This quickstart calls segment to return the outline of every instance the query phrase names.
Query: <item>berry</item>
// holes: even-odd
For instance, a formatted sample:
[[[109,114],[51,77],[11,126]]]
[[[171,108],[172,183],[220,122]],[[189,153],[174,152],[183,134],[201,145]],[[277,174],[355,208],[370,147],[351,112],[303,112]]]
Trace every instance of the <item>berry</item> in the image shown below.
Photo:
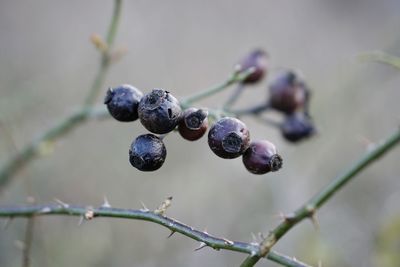
[[[108,110],[112,117],[119,121],[126,122],[134,121],[138,119],[138,105],[143,95],[141,91],[134,87],[130,85],[125,84],[114,88],[110,88],[107,92],[103,103],[107,105]]]
[[[256,83],[262,79],[266,74],[267,70],[267,55],[263,50],[257,49],[248,54],[238,65],[240,66],[240,71],[243,71],[248,70],[253,67],[255,69],[253,73],[249,75],[246,79],[241,82],[244,84],[252,84]]]
[[[271,107],[286,114],[291,114],[305,106],[308,99],[309,93],[307,88],[305,84],[293,71],[287,71],[282,73],[271,83],[269,87],[270,95],[269,103]]]
[[[137,137],[132,143],[129,152],[129,160],[132,166],[142,171],[154,171],[160,168],[163,164],[165,160],[167,152],[164,144],[162,140],[158,137],[152,134],[145,134]]]
[[[302,113],[294,113],[293,115],[287,116],[281,126],[281,133],[285,139],[291,142],[297,142],[301,140],[309,137],[316,133],[316,130],[311,120],[306,116]]]
[[[185,110],[183,114],[182,119],[178,125],[178,129],[181,136],[185,139],[190,141],[194,141],[200,139],[205,133],[208,127],[208,118],[207,120],[208,113],[202,109],[190,108]]]
[[[208,134],[208,142],[209,146],[214,153],[219,157],[229,159],[238,157],[243,154],[248,147],[250,142],[250,135],[248,130],[245,124],[241,121],[235,118],[230,117],[226,117],[217,121],[211,128]]]
[[[254,174],[264,174],[269,172],[273,172],[279,170],[282,166],[282,158],[277,152],[276,148],[274,144],[266,140],[261,140],[252,142],[249,147],[243,155],[242,159],[245,166],[247,170]]]
[[[176,127],[180,120],[182,115],[182,111],[178,100],[167,91],[160,89],[153,89],[150,93],[146,94],[142,99],[139,104],[138,111],[139,117],[142,124],[145,128],[151,132],[158,134],[165,134],[172,131]]]

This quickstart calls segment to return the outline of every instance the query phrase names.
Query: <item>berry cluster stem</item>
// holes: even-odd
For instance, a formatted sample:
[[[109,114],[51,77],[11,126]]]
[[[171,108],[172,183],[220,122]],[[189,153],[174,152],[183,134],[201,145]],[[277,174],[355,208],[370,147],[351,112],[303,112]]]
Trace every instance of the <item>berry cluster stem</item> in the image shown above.
[[[21,217],[26,217],[30,218],[38,216],[59,215],[77,216],[89,220],[98,217],[103,217],[120,218],[146,221],[158,224],[167,228],[173,233],[177,232],[182,234],[201,243],[201,247],[207,246],[217,250],[224,249],[249,254],[258,254],[260,248],[257,243],[236,242],[223,238],[213,236],[206,232],[197,230],[192,227],[171,218],[167,217],[162,213],[145,209],[137,210],[106,207],[102,206],[98,208],[71,205],[64,203],[59,204],[41,205],[18,206],[8,207],[0,207],[0,217],[6,217],[10,218]],[[271,250],[266,256],[269,259],[285,266],[300,267],[306,267],[310,266],[297,260]]]
[[[370,150],[345,172],[340,175],[294,212],[286,216],[282,222],[270,232],[270,233],[260,244],[260,254],[256,255],[250,256],[242,263],[241,267],[250,267],[255,265],[261,257],[263,257],[268,254],[271,249],[275,244],[282,237],[293,227],[304,219],[309,218],[315,221],[315,215],[316,211],[353,178],[371,164],[393,148],[400,142],[400,129],[397,129],[393,134]]]

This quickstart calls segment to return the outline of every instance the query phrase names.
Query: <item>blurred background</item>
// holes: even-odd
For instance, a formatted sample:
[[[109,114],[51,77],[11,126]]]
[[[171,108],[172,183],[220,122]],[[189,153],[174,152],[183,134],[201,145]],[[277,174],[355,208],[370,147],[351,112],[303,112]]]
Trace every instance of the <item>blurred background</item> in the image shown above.
[[[99,206],[106,195],[113,207],[140,208],[140,200],[153,210],[168,196],[175,197],[168,215],[195,227],[233,240],[252,241],[251,233],[268,233],[279,221],[279,212],[291,212],[355,161],[366,151],[366,139],[375,142],[390,134],[400,123],[400,72],[388,66],[357,61],[357,55],[365,51],[380,50],[400,56],[400,2],[395,0],[299,1],[186,1],[124,1],[116,43],[127,47],[128,53],[110,69],[104,88],[129,82],[146,93],[156,87],[168,89],[177,97],[183,97],[223,81],[230,73],[234,64],[253,48],[261,47],[270,53],[271,72],[265,81],[246,90],[236,107],[244,107],[267,100],[267,83],[281,68],[293,68],[302,71],[313,91],[311,112],[320,131],[319,135],[297,145],[285,142],[279,131],[249,117],[244,118],[253,139],[268,139],[275,143],[284,159],[284,168],[278,172],[258,177],[246,171],[240,159],[224,160],[216,157],[208,147],[206,138],[190,144],[175,133],[165,139],[168,152],[167,160],[159,171],[151,173],[139,172],[128,164],[128,148],[133,139],[146,131],[139,123],[120,123],[113,120],[88,122],[57,141],[52,152],[34,161],[19,173],[0,196],[0,204],[24,204],[29,195],[39,203],[54,202],[55,197],[67,203]],[[24,1],[1,0],[0,5],[0,163],[5,161],[36,136],[81,105],[98,67],[100,56],[88,39],[94,33],[105,34],[112,13],[113,1]],[[323,266],[400,266],[400,149],[396,149],[360,175],[318,212],[320,229],[316,231],[310,222],[303,222],[288,233],[276,246],[277,250],[315,265],[321,260]],[[217,252],[207,248],[194,253],[197,243],[178,234],[167,240],[169,230],[150,223],[118,219],[96,219],[78,226],[78,217],[41,217],[36,220],[31,257],[33,266],[238,266],[247,255],[224,251]],[[17,241],[24,238],[26,219],[15,219],[6,230],[0,230],[0,266],[21,266],[21,251]],[[225,92],[198,104],[216,108],[230,92]],[[257,266],[277,266],[272,262],[263,260]]]

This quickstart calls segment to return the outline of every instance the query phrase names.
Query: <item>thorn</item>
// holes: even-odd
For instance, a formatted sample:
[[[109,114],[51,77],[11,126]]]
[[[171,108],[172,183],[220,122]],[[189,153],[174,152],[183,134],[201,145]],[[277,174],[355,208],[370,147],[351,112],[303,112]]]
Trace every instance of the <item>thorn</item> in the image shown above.
[[[176,231],[172,231],[171,229],[171,233],[166,237],[169,238],[176,233],[174,232]]]
[[[103,204],[100,206],[103,208],[111,208],[111,206],[106,196],[104,196]]]
[[[198,251],[202,249],[207,246],[207,244],[203,242],[200,242],[200,243],[199,247],[194,250],[194,251]]]
[[[161,204],[154,212],[156,214],[164,216],[166,212],[167,208],[169,208],[170,207],[172,202],[171,202],[173,198],[171,195],[170,197],[166,198]]]
[[[13,220],[13,217],[7,217],[2,227],[2,230],[6,230],[9,226]]]
[[[264,234],[260,232],[259,231],[258,235],[261,240],[264,240],[265,238]]]
[[[319,223],[317,219],[316,214],[317,213],[313,212],[310,217],[311,220],[314,226],[315,230],[317,230],[318,231],[320,227],[319,224]]]
[[[84,216],[83,215],[79,217],[78,226],[81,226],[83,224],[84,220]]]
[[[208,231],[207,233],[207,229],[206,227],[203,231],[204,234],[209,235]]]
[[[252,250],[250,254],[251,257],[255,256],[256,254],[257,256],[257,252],[253,250]]]
[[[234,242],[225,238],[223,238],[224,243],[227,245],[234,245]]]
[[[150,211],[145,205],[142,201],[140,201],[142,208],[141,207],[140,211],[145,212],[149,212]]]
[[[237,74],[242,71],[242,66],[240,64],[236,64],[234,67],[234,73]]]
[[[60,200],[56,198],[55,197],[54,201],[61,205],[63,208],[69,208],[69,205],[67,203],[63,202]]]
[[[44,207],[38,212],[41,213],[47,213],[51,211],[50,207]]]
[[[94,213],[93,208],[89,207],[88,207],[84,215],[84,218],[87,220],[89,220],[93,219],[95,214]]]
[[[99,34],[94,33],[90,36],[90,40],[96,48],[97,49],[101,52],[103,53],[107,52],[108,48],[108,46]]]
[[[372,150],[376,145],[377,144],[373,142],[373,141],[368,138],[364,136],[360,135],[359,137],[360,141],[362,144],[366,149],[368,151]]]
[[[252,240],[253,242],[258,244],[259,242],[258,238],[256,236],[253,232],[251,232]]]

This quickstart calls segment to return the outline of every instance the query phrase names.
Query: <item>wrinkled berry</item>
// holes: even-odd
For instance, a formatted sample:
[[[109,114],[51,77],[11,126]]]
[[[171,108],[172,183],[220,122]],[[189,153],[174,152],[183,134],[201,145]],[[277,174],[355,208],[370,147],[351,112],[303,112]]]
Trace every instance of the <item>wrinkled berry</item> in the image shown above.
[[[208,118],[207,120],[208,113],[202,109],[190,108],[185,110],[183,114],[182,119],[178,125],[178,129],[181,136],[185,139],[190,141],[194,141],[200,139],[205,133],[208,127]]]
[[[144,134],[146,135],[141,135],[136,138],[131,145],[129,152],[129,160],[132,166],[142,171],[154,171],[160,168],[163,164],[165,160],[167,152],[164,144],[162,140],[158,137],[152,134]]]
[[[271,107],[277,110],[287,114],[291,114],[298,110],[303,108],[308,100],[308,90],[305,84],[294,72],[290,71],[286,71],[278,76],[270,85],[269,88],[270,94],[269,103]]]
[[[256,83],[259,81],[266,75],[267,71],[267,54],[262,50],[258,49],[253,51],[249,54],[238,64],[240,67],[241,71],[244,71],[249,69],[253,67],[254,68],[254,72],[248,76],[245,80],[242,81],[243,84],[251,84]]]
[[[243,155],[242,159],[245,166],[247,170],[254,174],[264,174],[269,172],[273,172],[279,170],[282,166],[282,158],[277,152],[275,145],[270,142],[266,140],[260,140],[258,141],[253,141]]]
[[[241,121],[235,118],[230,117],[226,117],[217,121],[211,128],[208,134],[208,143],[212,151],[219,157],[229,159],[238,157],[243,154],[248,147],[250,142],[250,135],[248,130],[245,124]]]
[[[153,89],[150,93],[146,94],[142,99],[139,104],[138,111],[139,117],[142,124],[145,128],[151,132],[158,134],[164,134],[172,131],[176,127],[180,120],[182,115],[182,111],[178,100],[167,91],[160,89]]]
[[[316,130],[311,120],[306,116],[302,113],[297,112],[291,115],[287,116],[281,126],[281,133],[285,139],[291,142],[297,142],[301,140],[309,137],[316,133]]]
[[[141,91],[134,87],[130,85],[125,84],[114,88],[110,88],[107,92],[104,100],[104,104],[106,104],[109,112],[116,120],[124,122],[129,122],[138,119],[138,105],[143,95]]]

